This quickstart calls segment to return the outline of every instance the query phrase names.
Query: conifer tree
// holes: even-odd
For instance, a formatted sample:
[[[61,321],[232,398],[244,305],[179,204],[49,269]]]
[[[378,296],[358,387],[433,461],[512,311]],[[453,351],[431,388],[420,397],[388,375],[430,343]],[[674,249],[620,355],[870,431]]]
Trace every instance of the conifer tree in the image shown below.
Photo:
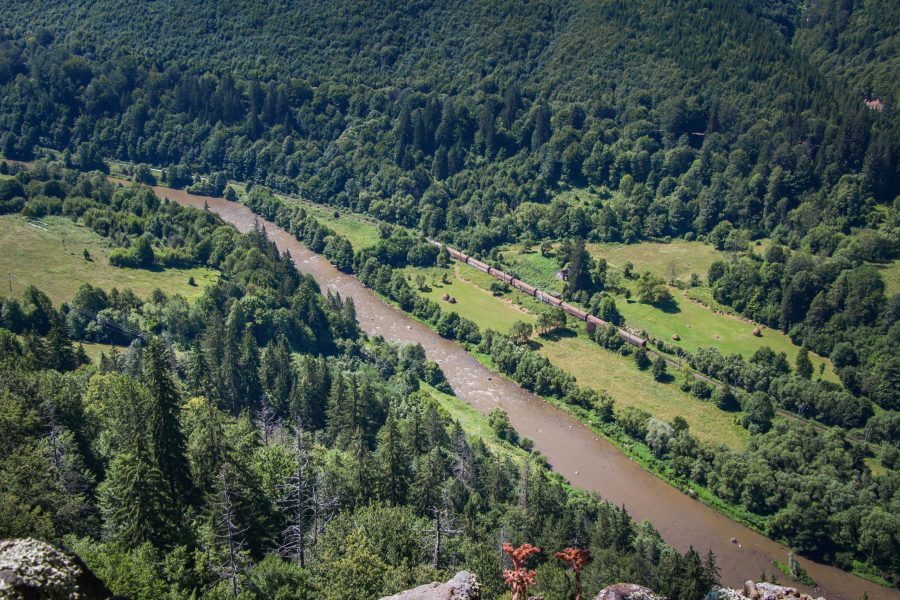
[[[283,419],[288,416],[291,400],[291,395],[294,390],[294,374],[290,350],[285,336],[279,336],[275,342],[269,344],[265,349],[262,360],[262,379],[265,385],[270,403],[278,416]]]
[[[243,397],[243,404],[253,410],[258,410],[262,399],[263,392],[260,380],[260,362],[259,349],[252,329],[252,325],[248,323],[244,328],[241,344],[240,357],[239,361],[241,378],[241,386],[240,393]]]
[[[796,371],[797,375],[806,379],[811,379],[814,369],[807,350],[805,347],[801,347],[798,352],[796,360]]]
[[[224,428],[225,416],[210,397],[205,397],[198,413],[197,423],[188,440],[188,447],[192,477],[195,486],[202,492],[210,492],[214,487],[216,478],[226,457],[227,451]]]
[[[47,367],[60,371],[66,371],[73,370],[78,364],[67,329],[65,321],[56,310],[51,310],[49,314],[50,327],[44,341],[44,346],[46,353],[44,361]]]
[[[107,478],[100,487],[100,505],[104,520],[104,528],[106,537],[127,547],[134,547],[148,541],[158,546],[167,546],[172,540],[173,525],[172,520],[173,508],[164,477],[155,465],[146,449],[141,448],[135,453],[123,452],[116,456],[107,473]]]
[[[186,503],[190,495],[191,483],[186,455],[186,441],[180,425],[181,398],[171,374],[168,362],[168,354],[164,344],[159,338],[153,338],[148,345],[144,362],[144,381],[149,393],[146,414],[150,445],[155,464],[167,483],[170,496],[178,504]]]
[[[204,356],[204,351],[200,343],[199,338],[196,338],[193,343],[187,358],[187,364],[185,368],[187,389],[188,393],[192,396],[203,396],[209,398],[214,397],[214,389],[212,383],[212,375],[208,364]]]
[[[409,474],[408,451],[404,446],[401,434],[393,412],[389,412],[388,416],[377,437],[377,464],[381,490],[380,497],[395,507],[405,503],[409,484]]]

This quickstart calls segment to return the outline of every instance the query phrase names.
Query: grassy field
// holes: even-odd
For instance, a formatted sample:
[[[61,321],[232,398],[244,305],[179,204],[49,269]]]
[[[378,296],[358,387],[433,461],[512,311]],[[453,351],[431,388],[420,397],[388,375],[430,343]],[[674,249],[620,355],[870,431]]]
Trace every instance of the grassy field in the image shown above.
[[[687,420],[691,430],[699,439],[722,444],[737,449],[744,447],[749,437],[747,431],[734,423],[734,414],[721,411],[711,403],[700,400],[681,391],[674,382],[662,383],[655,381],[648,372],[639,372],[631,357],[623,357],[600,348],[580,332],[577,336],[560,338],[555,341],[540,339],[542,346],[539,351],[553,363],[575,376],[581,385],[608,392],[619,406],[632,406],[645,410],[657,418],[669,421],[676,416],[681,416]]]
[[[671,287],[675,302],[665,310],[654,306],[627,300],[621,295],[616,296],[617,306],[630,327],[648,332],[654,337],[670,342],[674,333],[681,338],[677,345],[692,353],[700,347],[716,347],[724,354],[737,353],[748,359],[759,347],[768,346],[777,352],[785,352],[792,365],[799,349],[782,331],[763,328],[761,338],[751,335],[755,325],[733,314],[721,314],[730,311],[713,300],[708,288],[702,286],[684,291]],[[594,257],[603,256],[618,270],[628,259],[633,263],[635,272],[648,270],[667,278],[666,270],[670,264],[682,265],[677,277],[687,279],[692,271],[704,275],[708,266],[721,254],[706,244],[682,241],[669,244],[648,242],[632,245],[591,245]],[[526,281],[544,289],[562,291],[564,283],[554,277],[558,266],[554,257],[542,257],[538,251],[523,255],[516,249],[504,253],[504,260],[515,265],[515,271]],[[824,379],[839,383],[828,359],[811,354],[815,369],[825,363]],[[635,283],[623,280],[624,285],[633,290]]]
[[[554,364],[575,376],[581,384],[610,394],[619,406],[634,406],[646,410],[658,418],[670,419],[677,415],[683,416],[700,439],[739,448],[743,447],[747,438],[746,431],[733,423],[733,415],[721,411],[711,403],[700,401],[683,392],[673,383],[664,384],[656,382],[649,373],[639,371],[631,358],[617,355],[598,346],[581,333],[581,326],[573,322],[572,327],[580,332],[578,336],[560,338],[555,341],[537,338],[542,347],[538,350]],[[535,322],[537,310],[546,310],[546,305],[537,303],[527,304],[527,296],[516,291],[499,298],[494,296],[485,289],[494,278],[457,263],[451,270],[429,269],[406,269],[407,275],[424,274],[430,290],[422,293],[440,303],[444,310],[451,310],[474,321],[483,329],[490,328],[505,332],[516,321]],[[453,306],[439,299],[446,292],[458,299]],[[439,281],[443,273],[448,273],[450,283],[444,284]],[[519,301],[526,303],[529,313],[517,305]]]
[[[94,364],[99,364],[100,354],[104,353],[108,356],[112,352],[113,346],[109,344],[101,344],[89,342],[83,342],[75,341],[74,345],[82,344],[88,356]],[[115,348],[120,354],[127,351],[127,346],[115,346]]]
[[[349,212],[337,212],[334,208],[288,198],[283,198],[288,202],[297,202],[318,221],[330,228],[339,235],[348,239],[355,250],[375,245],[380,238],[379,228],[376,223]]]
[[[413,278],[419,273],[426,277],[426,291],[419,292],[441,305],[444,310],[451,310],[466,318],[473,320],[483,329],[490,328],[506,334],[515,321],[536,322],[536,315],[523,309],[511,301],[495,297],[487,290],[487,286],[482,287],[474,278],[482,274],[476,270],[455,263],[451,269],[429,269],[409,268],[404,271]],[[457,303],[451,304],[442,300],[443,294],[448,294],[456,299]],[[441,279],[444,274],[448,274],[448,283],[443,283]]]
[[[15,215],[0,216],[0,275],[12,274],[13,295],[19,297],[27,285],[34,285],[44,291],[55,304],[71,300],[79,286],[85,282],[108,290],[113,287],[131,289],[140,296],[146,296],[157,287],[169,294],[179,293],[191,300],[201,297],[205,286],[214,283],[218,277],[218,272],[207,268],[146,270],[119,268],[109,264],[108,257],[112,249],[102,237],[64,217],[45,217],[46,231],[31,225],[25,218]],[[9,288],[7,282],[3,282],[0,293],[8,296]],[[86,260],[82,254],[86,248],[93,260]],[[195,286],[189,285],[188,280],[193,276],[196,282]]]
[[[889,297],[894,294],[900,293],[900,260],[895,260],[886,264],[874,264],[875,268],[880,272],[885,284],[885,294]]]
[[[565,284],[562,280],[556,278],[555,274],[559,267],[554,256],[543,256],[536,250],[523,255],[519,249],[502,252],[504,262],[515,266],[511,270],[516,276],[526,282],[547,291],[562,292]]]
[[[707,243],[676,240],[669,243],[647,242],[636,244],[588,244],[587,249],[594,258],[604,258],[613,266],[621,269],[626,262],[632,262],[636,274],[648,271],[668,279],[674,270],[676,278],[688,280],[691,273],[695,273],[704,281],[711,264],[722,257],[722,253]]]
[[[344,210],[340,210],[308,201],[286,196],[281,194],[275,195],[285,202],[300,205],[314,218],[331,229],[339,235],[348,239],[355,250],[375,245],[380,238],[378,223],[372,219]],[[245,193],[245,187],[241,184],[232,182],[230,185],[241,194]]]
[[[423,383],[422,387],[452,419],[458,421],[468,436],[480,437],[493,452],[519,460],[525,456],[525,452],[521,449],[498,439],[488,423],[487,417],[467,403],[454,396],[443,393],[428,385]]]
[[[677,345],[693,353],[700,347],[715,347],[724,354],[738,353],[748,359],[757,349],[767,346],[777,352],[785,352],[792,366],[799,348],[781,331],[768,328],[762,329],[760,338],[752,334],[755,325],[735,315],[719,314],[691,300],[685,292],[672,288],[674,301],[666,310],[620,297],[615,298],[617,305],[629,326],[652,333],[654,337],[669,341],[674,333],[681,338]],[[831,361],[813,354],[809,354],[816,370],[820,363],[824,363],[826,378],[839,382],[831,369]]]

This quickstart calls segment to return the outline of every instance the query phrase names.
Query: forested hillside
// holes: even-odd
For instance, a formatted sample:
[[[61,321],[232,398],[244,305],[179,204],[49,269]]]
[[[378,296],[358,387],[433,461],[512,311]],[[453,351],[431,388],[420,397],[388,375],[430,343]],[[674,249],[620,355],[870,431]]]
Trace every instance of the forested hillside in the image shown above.
[[[900,297],[883,277],[900,259],[899,5],[883,0],[764,1],[658,0],[431,2],[310,2],[71,1],[4,2],[0,18],[0,155],[25,160],[48,156],[76,171],[106,170],[110,160],[138,164],[136,179],[236,199],[230,180],[247,184],[244,203],[288,227],[308,245],[451,338],[475,345],[501,363],[522,349],[421,298],[397,269],[445,260],[417,232],[498,264],[509,246],[551,248],[570,275],[564,296],[612,322],[622,322],[611,295],[625,292],[620,275],[586,253],[589,243],[700,241],[726,253],[705,272],[710,301],[788,334],[796,344],[830,359],[841,385],[815,378],[806,363],[793,373],[784,356],[764,349],[748,360],[704,347],[689,356],[657,339],[657,348],[722,382],[723,411],[741,407],[759,472],[738,467],[751,455],[687,443],[654,449],[674,478],[716,488],[717,496],[748,511],[774,535],[843,568],[863,566],[896,582],[897,570],[897,436],[900,429]],[[2,325],[23,338],[4,337],[12,381],[62,377],[90,401],[95,366],[59,376],[85,360],[66,351],[65,334],[87,341],[125,342],[121,334],[97,329],[84,314],[101,314],[165,340],[173,378],[199,410],[221,411],[223,439],[247,462],[271,453],[242,415],[270,405],[295,456],[298,416],[325,462],[318,473],[326,480],[339,471],[344,514],[359,507],[369,485],[359,465],[378,463],[390,413],[401,431],[419,427],[415,409],[390,411],[424,383],[441,385],[433,364],[409,364],[403,350],[361,340],[349,304],[319,294],[311,280],[299,277],[259,231],[242,238],[209,215],[158,202],[145,187],[116,191],[96,175],[55,175],[42,167],[0,182],[0,212],[39,218],[48,213],[74,219],[121,246],[110,262],[127,268],[213,267],[224,275],[195,305],[175,297],[83,288],[62,311],[33,289],[22,306],[4,302]],[[81,441],[90,531],[39,523],[50,535],[115,536],[108,479],[145,445],[104,414],[88,425],[67,425]],[[360,252],[310,218],[284,208],[262,186],[380,219],[382,240]],[[275,376],[292,351],[350,398],[363,386],[367,422],[303,406],[296,383],[313,376],[293,365],[290,383]],[[184,541],[140,533],[160,549],[183,545],[189,554],[215,538],[213,507],[222,505],[221,463],[212,472],[192,471],[193,485],[220,498],[188,505],[198,520]],[[515,500],[512,488],[498,495],[474,485],[481,542],[508,524]],[[378,497],[422,519],[430,508],[415,495],[427,493],[431,440],[405,467],[410,486],[403,502]],[[539,391],[612,418],[612,408],[557,368]],[[99,366],[110,382],[153,389],[136,348]],[[451,475],[460,431],[433,415],[429,433],[443,440],[440,474]],[[666,281],[634,273],[640,303],[665,308]],[[257,511],[267,536],[249,550],[255,561],[276,546],[276,508]],[[647,440],[650,414],[620,411],[616,421],[633,440]],[[819,420],[817,425],[772,423],[776,407]],[[627,355],[614,330],[598,330],[592,337],[607,350]],[[873,474],[863,462],[869,442],[878,444],[884,473]],[[686,377],[683,387],[702,399],[713,399],[713,388]],[[39,394],[17,390],[15,414],[26,414]],[[21,437],[37,449],[49,431],[43,421]],[[256,359],[269,378],[245,382],[240,375]],[[573,496],[553,482],[556,515]],[[208,459],[193,453],[191,428],[185,432],[189,465]],[[800,430],[790,462],[779,445]],[[561,541],[558,530],[542,522],[534,530]],[[589,529],[606,508],[589,503]],[[211,368],[205,388],[191,372]],[[645,581],[664,576],[640,563]],[[311,590],[329,578],[312,569]],[[670,426],[666,438],[694,439]],[[257,468],[237,460],[235,476]],[[485,469],[503,461],[485,451]],[[418,581],[415,568],[396,580]],[[120,401],[104,388],[101,402]]]
[[[3,297],[0,312],[0,419],[4,435],[0,453],[0,537],[38,537],[73,548],[115,593],[138,599],[198,597],[371,599],[425,582],[460,564],[478,572],[488,598],[504,590],[495,550],[496,540],[541,543],[549,552],[531,563],[543,574],[545,592],[562,597],[568,585],[548,550],[576,543],[592,550],[596,562],[585,573],[590,591],[623,578],[648,584],[674,598],[695,599],[717,579],[713,559],[674,552],[648,524],[638,525],[622,510],[565,486],[533,457],[506,444],[491,452],[481,438],[470,437],[440,409],[429,390],[447,388],[439,368],[416,346],[395,347],[360,335],[352,302],[320,293],[312,278],[299,274],[260,229],[243,236],[209,213],[159,201],[147,187],[116,189],[99,176],[68,173],[62,178],[44,174],[18,176],[30,192],[25,207],[35,217],[50,207],[113,240],[126,232],[139,237],[126,254],[133,268],[154,268],[177,252],[182,262],[219,268],[223,276],[194,303],[158,291],[143,299],[126,290],[102,290],[85,283],[71,301],[55,307],[41,291],[30,287],[21,300]],[[107,354],[91,365],[71,339],[130,344],[126,351]],[[446,541],[435,543],[430,528],[446,530]]]
[[[199,174],[211,175],[193,189],[221,195],[229,178],[303,193],[315,201],[346,206],[486,254],[502,243],[573,238],[616,243],[673,237],[705,240],[737,256],[753,238],[769,237],[781,247],[763,261],[754,255],[716,266],[708,275],[716,300],[770,326],[781,328],[801,344],[834,360],[847,389],[896,411],[900,366],[888,349],[897,345],[897,303],[870,264],[898,258],[899,133],[891,75],[897,65],[896,5],[873,3],[731,3],[690,1],[679,7],[660,2],[536,3],[408,3],[384,19],[374,3],[189,5],[170,0],[152,3],[33,3],[10,6],[0,74],[0,152],[25,159],[44,147],[62,152],[65,162],[80,169],[103,168],[105,157],[157,165],[170,185],[190,185]],[[588,295],[604,291],[600,283],[583,291]]]

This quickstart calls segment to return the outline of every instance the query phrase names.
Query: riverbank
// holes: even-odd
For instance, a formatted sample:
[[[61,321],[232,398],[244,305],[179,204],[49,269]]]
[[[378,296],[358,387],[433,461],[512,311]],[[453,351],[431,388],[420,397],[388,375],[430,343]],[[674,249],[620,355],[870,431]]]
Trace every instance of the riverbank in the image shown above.
[[[785,561],[788,549],[690,498],[654,476],[574,417],[488,369],[455,343],[443,339],[431,330],[385,303],[354,277],[339,272],[322,257],[312,253],[287,232],[253,213],[246,206],[221,199],[190,195],[180,190],[158,189],[158,193],[180,203],[202,208],[204,204],[244,232],[259,220],[281,251],[290,251],[298,268],[313,275],[323,288],[354,299],[361,327],[370,335],[379,334],[392,341],[422,344],[430,358],[441,365],[458,396],[484,414],[496,407],[506,410],[514,427],[523,435],[530,437],[556,470],[577,487],[596,491],[612,502],[624,505],[635,518],[651,520],[666,540],[682,550],[692,547],[704,553],[709,548],[716,554],[724,583],[735,585],[763,571],[773,573],[773,560]],[[804,560],[808,572],[820,584],[819,592],[833,598],[856,598],[864,591],[872,598],[897,598],[897,592],[865,581],[832,567]],[[735,537],[740,544],[730,543]]]

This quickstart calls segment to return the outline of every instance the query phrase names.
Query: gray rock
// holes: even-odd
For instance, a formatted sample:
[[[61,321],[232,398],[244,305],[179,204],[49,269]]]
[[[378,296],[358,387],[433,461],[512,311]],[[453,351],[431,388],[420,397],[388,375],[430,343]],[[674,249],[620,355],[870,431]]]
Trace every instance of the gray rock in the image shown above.
[[[621,583],[604,588],[594,600],[665,600],[665,597],[658,595],[649,589],[635,584]]]
[[[721,588],[715,592],[715,600],[826,600],[823,598],[816,599],[792,587],[785,586],[764,582],[755,583],[752,581],[746,581],[741,591],[727,588]]]
[[[92,573],[77,556],[65,553],[46,543],[29,538],[23,539],[0,540],[0,600],[29,600],[33,599],[60,600],[106,600],[114,597],[103,582]]]
[[[480,586],[475,575],[468,571],[462,571],[445,583],[433,582],[395,595],[383,598],[380,600],[480,600]]]

